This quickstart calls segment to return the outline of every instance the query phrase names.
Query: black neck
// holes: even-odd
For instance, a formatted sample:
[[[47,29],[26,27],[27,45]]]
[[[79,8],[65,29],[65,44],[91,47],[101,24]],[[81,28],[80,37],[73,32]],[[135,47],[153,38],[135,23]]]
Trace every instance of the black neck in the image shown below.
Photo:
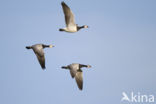
[[[79,30],[85,27],[83,26],[77,26],[77,30]]]
[[[44,45],[43,43],[42,47],[43,45],[43,48],[49,47],[49,45]]]

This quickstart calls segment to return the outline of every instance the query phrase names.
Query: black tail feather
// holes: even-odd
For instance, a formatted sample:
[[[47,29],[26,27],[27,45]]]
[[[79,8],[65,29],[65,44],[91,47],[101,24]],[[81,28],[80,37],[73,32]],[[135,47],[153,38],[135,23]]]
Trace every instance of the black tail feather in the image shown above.
[[[68,69],[68,67],[64,66],[60,67],[63,69]]]
[[[59,31],[64,31],[64,29],[59,29]]]
[[[31,46],[26,46],[26,49],[31,49]]]

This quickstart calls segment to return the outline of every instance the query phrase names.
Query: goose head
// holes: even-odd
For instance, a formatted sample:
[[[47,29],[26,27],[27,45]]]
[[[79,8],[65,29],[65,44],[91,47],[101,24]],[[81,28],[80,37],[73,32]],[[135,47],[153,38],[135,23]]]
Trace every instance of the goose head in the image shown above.
[[[53,45],[49,45],[49,48],[56,47]]]
[[[84,24],[83,28],[89,28],[89,26],[85,25]]]
[[[87,68],[91,68],[91,65],[87,65]]]

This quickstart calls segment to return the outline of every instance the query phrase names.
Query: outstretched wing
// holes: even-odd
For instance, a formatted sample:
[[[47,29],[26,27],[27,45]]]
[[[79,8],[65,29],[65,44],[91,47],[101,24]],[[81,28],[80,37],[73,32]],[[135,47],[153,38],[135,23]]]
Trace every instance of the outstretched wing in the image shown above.
[[[77,70],[72,69],[71,68],[70,73],[72,77],[73,78],[74,78],[77,72]]]
[[[37,45],[39,46],[34,46],[33,49],[34,53],[35,53],[40,64],[42,68],[43,69],[47,68],[45,66],[45,60],[44,51],[42,47],[43,46]]]
[[[37,58],[43,70],[46,68],[45,65],[45,56],[43,56],[45,55],[41,56],[36,53]]]
[[[76,74],[75,79],[80,90],[84,89],[83,88],[83,73],[81,69],[79,70],[78,70]]]
[[[68,27],[72,26],[76,26],[73,13],[72,12],[68,6],[63,2],[61,3],[65,17],[66,26]]]

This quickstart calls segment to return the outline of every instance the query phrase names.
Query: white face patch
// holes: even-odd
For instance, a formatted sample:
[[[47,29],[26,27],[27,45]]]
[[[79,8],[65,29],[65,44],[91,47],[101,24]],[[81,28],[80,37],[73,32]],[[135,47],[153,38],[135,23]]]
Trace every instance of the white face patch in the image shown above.
[[[87,65],[88,68],[91,68],[91,65]]]
[[[84,28],[88,28],[87,24],[86,26],[85,24]]]
[[[49,48],[52,48],[53,46],[54,45],[49,45]]]

